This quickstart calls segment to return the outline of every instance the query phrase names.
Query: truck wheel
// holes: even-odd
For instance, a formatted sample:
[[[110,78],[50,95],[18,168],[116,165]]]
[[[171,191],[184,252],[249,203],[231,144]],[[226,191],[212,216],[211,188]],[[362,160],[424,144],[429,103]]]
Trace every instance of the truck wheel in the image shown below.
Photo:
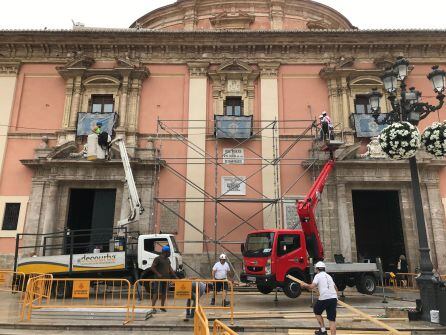
[[[297,283],[287,278],[283,287],[283,290],[286,296],[293,299],[298,297],[301,295],[302,291],[300,284]]]
[[[339,291],[344,291],[346,289],[347,285],[345,281],[340,281],[336,283],[335,283],[337,288],[338,288]]]
[[[376,279],[374,276],[366,274],[365,274],[360,277],[359,285],[357,287],[358,292],[369,295],[371,295],[375,292],[376,288],[376,283],[377,285]]]
[[[273,291],[273,287],[269,285],[261,284],[257,284],[257,288],[260,293],[264,294],[268,294],[272,292]]]

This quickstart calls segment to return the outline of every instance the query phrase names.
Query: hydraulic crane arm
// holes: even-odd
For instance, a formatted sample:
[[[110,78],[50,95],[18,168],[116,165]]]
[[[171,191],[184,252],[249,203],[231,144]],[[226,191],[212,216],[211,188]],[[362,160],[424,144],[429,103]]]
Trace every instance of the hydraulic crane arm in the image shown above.
[[[125,174],[126,182],[128,187],[129,195],[128,199],[130,205],[130,209],[128,217],[118,221],[118,226],[122,227],[139,220],[140,215],[143,213],[144,209],[140,201],[129,159],[125,144],[122,138],[117,138],[109,144],[117,143],[119,148]]]
[[[315,217],[315,211],[325,185],[330,173],[334,167],[335,163],[333,159],[330,159],[324,166],[322,170],[306,197],[302,200],[298,200],[297,205],[297,212],[306,238],[307,250],[310,256],[315,261],[324,260],[324,251],[320,236],[317,227]]]

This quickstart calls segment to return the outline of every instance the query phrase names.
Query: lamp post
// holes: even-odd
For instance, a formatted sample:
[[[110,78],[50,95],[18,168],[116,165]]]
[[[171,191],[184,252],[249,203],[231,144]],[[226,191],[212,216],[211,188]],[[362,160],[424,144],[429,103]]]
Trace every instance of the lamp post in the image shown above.
[[[383,82],[387,97],[391,104],[392,110],[385,116],[380,118],[380,101],[382,94],[375,89],[369,94],[369,101],[375,122],[379,124],[391,124],[395,122],[407,121],[416,126],[418,125],[419,121],[425,118],[432,112],[440,109],[443,105],[445,96],[443,93],[446,87],[445,82],[446,73],[435,65],[432,69],[432,72],[428,74],[427,78],[432,82],[438,104],[434,106],[421,101],[421,93],[412,87],[407,90],[406,81],[409,71],[409,61],[402,57],[398,57],[396,61],[391,68],[386,69],[381,78]],[[412,189],[415,209],[419,243],[420,259],[420,268],[421,274],[417,279],[417,283],[420,289],[420,294],[422,305],[422,316],[423,320],[430,320],[430,310],[436,309],[436,296],[437,280],[433,275],[433,265],[431,260],[425,224],[416,157],[414,156],[409,159]]]

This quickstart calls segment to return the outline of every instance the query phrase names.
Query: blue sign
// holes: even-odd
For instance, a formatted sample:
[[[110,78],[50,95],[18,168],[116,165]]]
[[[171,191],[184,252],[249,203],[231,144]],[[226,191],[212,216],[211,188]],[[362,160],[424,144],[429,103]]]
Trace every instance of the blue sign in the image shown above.
[[[380,133],[387,125],[380,125],[376,123],[374,117],[370,114],[353,114],[354,119],[354,123],[357,137],[363,137],[368,138],[378,136]],[[387,114],[381,114],[378,119],[379,120],[385,117]]]
[[[221,116],[217,115],[215,118],[215,134],[217,138],[230,139],[246,139],[251,137],[252,131],[252,116]]]
[[[98,121],[102,123],[101,129],[111,135],[114,127],[115,122],[117,115],[116,113],[78,113],[77,132],[77,136],[83,136],[91,134],[94,127],[95,127]]]

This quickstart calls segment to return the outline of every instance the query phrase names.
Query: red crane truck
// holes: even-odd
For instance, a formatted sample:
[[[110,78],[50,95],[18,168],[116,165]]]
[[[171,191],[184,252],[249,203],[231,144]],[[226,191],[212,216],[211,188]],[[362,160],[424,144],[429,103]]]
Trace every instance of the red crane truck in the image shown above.
[[[255,283],[261,293],[267,294],[271,292],[277,287],[281,287],[286,295],[291,298],[297,298],[301,293],[301,286],[287,278],[288,274],[308,282],[310,278],[310,259],[316,262],[324,259],[324,250],[315,220],[315,210],[326,182],[335,164],[332,154],[330,160],[326,163],[304,200],[297,200],[297,212],[303,229],[268,229],[256,231],[249,233],[245,242],[241,246],[243,257],[243,271],[240,277],[241,281],[247,283]],[[360,293],[373,294],[375,290],[379,271],[375,263],[344,263],[343,256],[339,255],[336,263],[326,263],[326,271],[332,275],[339,290],[343,291],[347,286],[355,286]]]

